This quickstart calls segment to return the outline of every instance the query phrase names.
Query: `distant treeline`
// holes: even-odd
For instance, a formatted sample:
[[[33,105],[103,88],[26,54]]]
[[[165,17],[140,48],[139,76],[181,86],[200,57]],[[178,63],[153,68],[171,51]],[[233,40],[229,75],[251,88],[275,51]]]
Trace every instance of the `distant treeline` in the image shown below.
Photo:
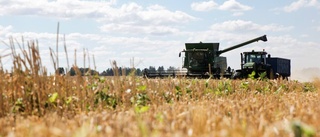
[[[114,76],[118,75],[120,76],[127,75],[125,76],[134,74],[137,76],[142,76],[144,71],[146,70],[149,72],[158,72],[175,71],[176,69],[176,68],[171,66],[165,70],[163,66],[159,66],[156,70],[156,67],[152,66],[149,66],[149,68],[142,69],[138,68],[120,67],[116,69],[117,68],[108,68],[100,73],[98,71],[88,68],[80,68],[72,67],[68,72],[67,69],[68,68],[64,68],[60,67],[57,71],[56,69],[56,73],[62,75],[69,74],[70,76],[74,76],[78,74],[81,74],[82,76],[91,75],[110,76]]]

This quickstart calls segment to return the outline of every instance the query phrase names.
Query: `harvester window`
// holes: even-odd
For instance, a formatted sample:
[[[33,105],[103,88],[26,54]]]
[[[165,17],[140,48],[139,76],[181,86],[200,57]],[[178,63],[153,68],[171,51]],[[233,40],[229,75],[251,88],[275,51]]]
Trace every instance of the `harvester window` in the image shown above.
[[[205,57],[205,53],[203,52],[192,52],[194,53],[189,53],[189,61],[190,65],[195,66],[199,66],[199,64],[203,64],[204,62]]]
[[[194,52],[193,54],[192,52],[192,57],[197,60],[203,60],[204,58],[204,53],[202,52]]]

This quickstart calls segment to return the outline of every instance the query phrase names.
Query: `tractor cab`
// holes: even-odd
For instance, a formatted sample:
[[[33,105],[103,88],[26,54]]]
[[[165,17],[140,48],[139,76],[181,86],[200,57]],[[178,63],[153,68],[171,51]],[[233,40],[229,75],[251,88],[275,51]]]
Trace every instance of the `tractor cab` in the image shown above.
[[[267,64],[266,60],[267,56],[267,52],[263,51],[254,51],[254,50],[251,52],[245,52],[242,54],[241,55],[241,64],[242,68],[252,69],[255,65],[265,65]]]
[[[252,50],[251,52],[245,52],[241,53],[241,70],[237,70],[238,74],[235,74],[234,78],[242,77],[246,77],[254,72],[256,72],[255,73],[254,77],[258,78],[257,77],[264,72],[266,72],[266,76],[269,78],[273,78],[273,74],[270,63],[269,65],[268,62],[268,58],[270,58],[264,50],[262,51],[256,51]]]

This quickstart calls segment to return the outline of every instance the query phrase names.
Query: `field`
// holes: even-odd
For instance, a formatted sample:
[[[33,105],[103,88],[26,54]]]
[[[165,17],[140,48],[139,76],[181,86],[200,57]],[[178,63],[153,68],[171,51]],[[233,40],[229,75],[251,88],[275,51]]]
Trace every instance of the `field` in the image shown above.
[[[0,136],[19,137],[50,136],[54,137],[63,136],[83,137],[106,136],[155,136],[211,136],[230,136],[234,137],[241,136],[298,136],[320,136],[320,98],[319,94],[320,80],[316,79],[312,82],[302,82],[291,80],[274,80],[256,79],[236,80],[222,79],[218,80],[210,79],[192,79],[178,78],[156,79],[145,79],[134,75],[109,77],[91,76],[73,76],[47,75],[46,68],[42,66],[39,52],[35,46],[30,46],[26,53],[17,54],[13,51],[12,56],[14,60],[12,73],[0,69],[0,91],[1,95],[0,100]]]

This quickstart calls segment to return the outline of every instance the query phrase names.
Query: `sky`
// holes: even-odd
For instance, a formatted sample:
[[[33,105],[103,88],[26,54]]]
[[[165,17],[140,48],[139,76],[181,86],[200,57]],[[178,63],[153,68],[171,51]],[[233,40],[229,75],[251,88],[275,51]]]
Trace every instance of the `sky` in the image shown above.
[[[285,0],[277,1],[255,0],[141,0],[134,1],[122,0],[0,0],[0,54],[3,67],[10,69],[13,63],[10,56],[4,56],[11,52],[8,46],[10,37],[14,38],[16,45],[22,43],[22,36],[25,41],[37,40],[43,64],[47,67],[48,71],[54,71],[53,62],[50,56],[50,48],[56,52],[58,22],[59,24],[58,51],[60,67],[67,67],[67,58],[71,65],[76,64],[81,67],[96,67],[99,72],[111,67],[111,61],[115,60],[118,66],[129,67],[133,66],[140,68],[164,66],[166,68],[173,66],[178,68],[182,66],[182,58],[177,55],[185,48],[185,43],[209,42],[219,42],[221,50],[263,35],[267,35],[268,42],[258,42],[221,54],[227,57],[228,65],[234,69],[240,69],[240,53],[253,50],[265,50],[274,57],[280,57],[290,59],[292,72],[313,68],[319,68],[320,38],[320,2],[316,0]],[[64,49],[64,42],[67,48],[68,58]]]

